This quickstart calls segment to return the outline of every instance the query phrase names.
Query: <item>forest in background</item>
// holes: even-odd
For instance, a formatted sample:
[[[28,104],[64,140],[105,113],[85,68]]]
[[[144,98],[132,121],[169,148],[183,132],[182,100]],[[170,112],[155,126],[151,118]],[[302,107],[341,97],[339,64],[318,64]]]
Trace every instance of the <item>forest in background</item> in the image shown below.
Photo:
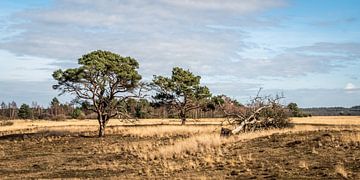
[[[31,105],[25,104],[18,105],[17,103],[13,101],[9,103],[2,102],[0,106],[0,119],[4,120],[17,119],[41,119],[54,120],[77,119],[96,119],[97,115],[87,109],[87,104],[85,103],[79,105],[74,102],[66,103],[61,103],[55,96],[48,107],[40,106],[37,102],[33,102]],[[126,109],[133,117],[142,119],[153,118],[179,118],[165,106],[163,106],[151,102],[145,99],[139,100],[129,99],[126,104]],[[289,110],[289,115],[293,117],[322,116],[360,116],[360,106],[354,106],[349,108],[341,107],[325,107],[303,108],[299,108],[296,103],[291,103],[286,106]],[[194,119],[201,118],[220,118],[225,117],[223,113],[215,104],[208,104],[205,108],[199,109],[195,109],[189,112],[187,116]],[[242,106],[239,102],[238,106]]]
[[[31,105],[25,104],[18,106],[16,102],[12,102],[8,103],[2,102],[0,106],[0,119],[6,120],[7,119],[41,119],[54,120],[77,119],[96,119],[97,115],[93,112],[87,109],[88,105],[89,104],[83,103],[80,105],[74,102],[66,103],[61,103],[57,98],[53,98],[51,102],[49,107],[44,107],[37,104],[39,103],[33,102]],[[138,100],[132,99],[128,99],[125,105],[127,113],[131,114],[135,118],[147,119],[148,118],[178,118],[177,115],[165,106],[150,102],[145,99]],[[223,117],[223,113],[212,104],[210,104],[204,108],[200,109],[195,109],[191,111],[187,114],[188,118],[219,118]]]
[[[313,115],[314,116],[360,116],[360,106],[354,106],[349,108],[341,107],[323,107],[305,108],[301,108],[301,109],[304,113]]]

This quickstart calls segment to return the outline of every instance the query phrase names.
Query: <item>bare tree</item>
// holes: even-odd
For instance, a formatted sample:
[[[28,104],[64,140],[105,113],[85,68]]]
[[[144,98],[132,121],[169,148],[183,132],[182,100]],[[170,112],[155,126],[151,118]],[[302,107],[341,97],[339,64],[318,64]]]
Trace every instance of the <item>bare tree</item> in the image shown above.
[[[15,101],[11,101],[13,102],[9,103],[8,108],[9,106],[9,118],[11,119],[15,119],[17,116],[17,105]]]

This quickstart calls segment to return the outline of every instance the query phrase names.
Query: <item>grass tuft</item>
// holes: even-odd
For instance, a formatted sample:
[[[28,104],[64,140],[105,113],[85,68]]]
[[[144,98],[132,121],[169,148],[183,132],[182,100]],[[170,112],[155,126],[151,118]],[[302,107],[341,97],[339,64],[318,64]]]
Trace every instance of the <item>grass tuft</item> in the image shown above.
[[[342,164],[339,164],[335,166],[335,170],[336,174],[340,175],[341,176],[346,179],[348,178],[348,173],[345,168]]]
[[[0,124],[0,126],[12,126],[14,123],[15,122],[9,121],[1,121]]]

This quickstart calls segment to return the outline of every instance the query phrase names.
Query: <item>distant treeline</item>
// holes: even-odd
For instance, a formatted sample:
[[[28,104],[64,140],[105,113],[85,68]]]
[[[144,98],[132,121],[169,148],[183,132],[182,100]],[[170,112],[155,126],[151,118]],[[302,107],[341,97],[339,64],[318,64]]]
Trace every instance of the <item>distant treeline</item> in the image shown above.
[[[15,101],[8,103],[2,102],[0,108],[0,119],[4,120],[19,119],[42,119],[53,120],[76,119],[97,119],[97,114],[89,110],[88,109],[88,104],[84,103],[80,104],[74,103],[60,103],[57,98],[53,98],[51,102],[49,107],[43,107],[34,102],[30,105],[26,104],[17,105]],[[132,99],[128,99],[125,105],[127,113],[131,114],[135,118],[178,118],[176,114],[171,112],[166,107],[155,104],[150,102],[145,99],[138,100]],[[204,109],[199,109],[193,110],[187,114],[188,118],[218,118],[223,117],[223,114],[213,106],[212,108],[211,106]],[[120,116],[117,118],[121,118]]]
[[[360,116],[360,106],[354,106],[350,108],[338,107],[327,107],[309,108],[301,108],[301,109],[304,113],[313,115],[314,116]]]
[[[74,102],[68,103],[61,103],[57,98],[53,98],[48,107],[39,106],[35,101],[31,105],[25,104],[17,105],[15,101],[8,103],[2,102],[0,106],[0,119],[4,120],[19,119],[40,119],[53,120],[76,119],[97,119],[97,114],[89,110],[87,103],[78,104]],[[127,112],[135,118],[179,118],[176,113],[171,112],[171,110],[158,104],[152,103],[144,99],[139,100],[129,99],[124,105]],[[338,107],[301,108],[298,108],[297,103],[291,103],[287,105],[289,116],[296,117],[321,116],[339,116],[343,115],[360,116],[360,106],[354,106],[350,108]],[[224,117],[223,112],[214,105],[209,105],[205,108],[195,109],[188,113],[187,118],[220,118]],[[242,106],[240,102],[238,106]]]

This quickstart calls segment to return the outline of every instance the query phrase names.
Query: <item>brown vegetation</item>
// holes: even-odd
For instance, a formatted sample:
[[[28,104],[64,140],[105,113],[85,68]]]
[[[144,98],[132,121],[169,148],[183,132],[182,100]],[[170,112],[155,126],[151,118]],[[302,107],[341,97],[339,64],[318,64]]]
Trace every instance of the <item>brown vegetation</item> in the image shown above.
[[[182,126],[176,125],[171,125],[172,120],[152,120],[158,124],[166,121],[169,125],[148,126],[148,122],[139,121],[140,126],[124,126],[120,122],[114,121],[108,128],[107,136],[103,138],[97,138],[97,121],[74,121],[55,122],[27,121],[15,122],[13,126],[4,126],[0,127],[3,134],[0,138],[0,174],[2,178],[114,178],[159,178],[163,177],[180,178],[258,178],[289,179],[318,178],[322,179],[341,178],[357,179],[360,175],[360,145],[359,141],[360,127],[297,125],[293,128],[277,129],[244,133],[235,136],[219,137],[220,125],[197,125],[205,122],[195,122],[191,125]],[[34,129],[28,129],[28,124],[33,124]],[[222,121],[214,119],[209,121],[218,123]],[[10,132],[9,127],[18,127]]]
[[[0,126],[10,126],[14,124],[13,122],[9,121],[0,121]]]

